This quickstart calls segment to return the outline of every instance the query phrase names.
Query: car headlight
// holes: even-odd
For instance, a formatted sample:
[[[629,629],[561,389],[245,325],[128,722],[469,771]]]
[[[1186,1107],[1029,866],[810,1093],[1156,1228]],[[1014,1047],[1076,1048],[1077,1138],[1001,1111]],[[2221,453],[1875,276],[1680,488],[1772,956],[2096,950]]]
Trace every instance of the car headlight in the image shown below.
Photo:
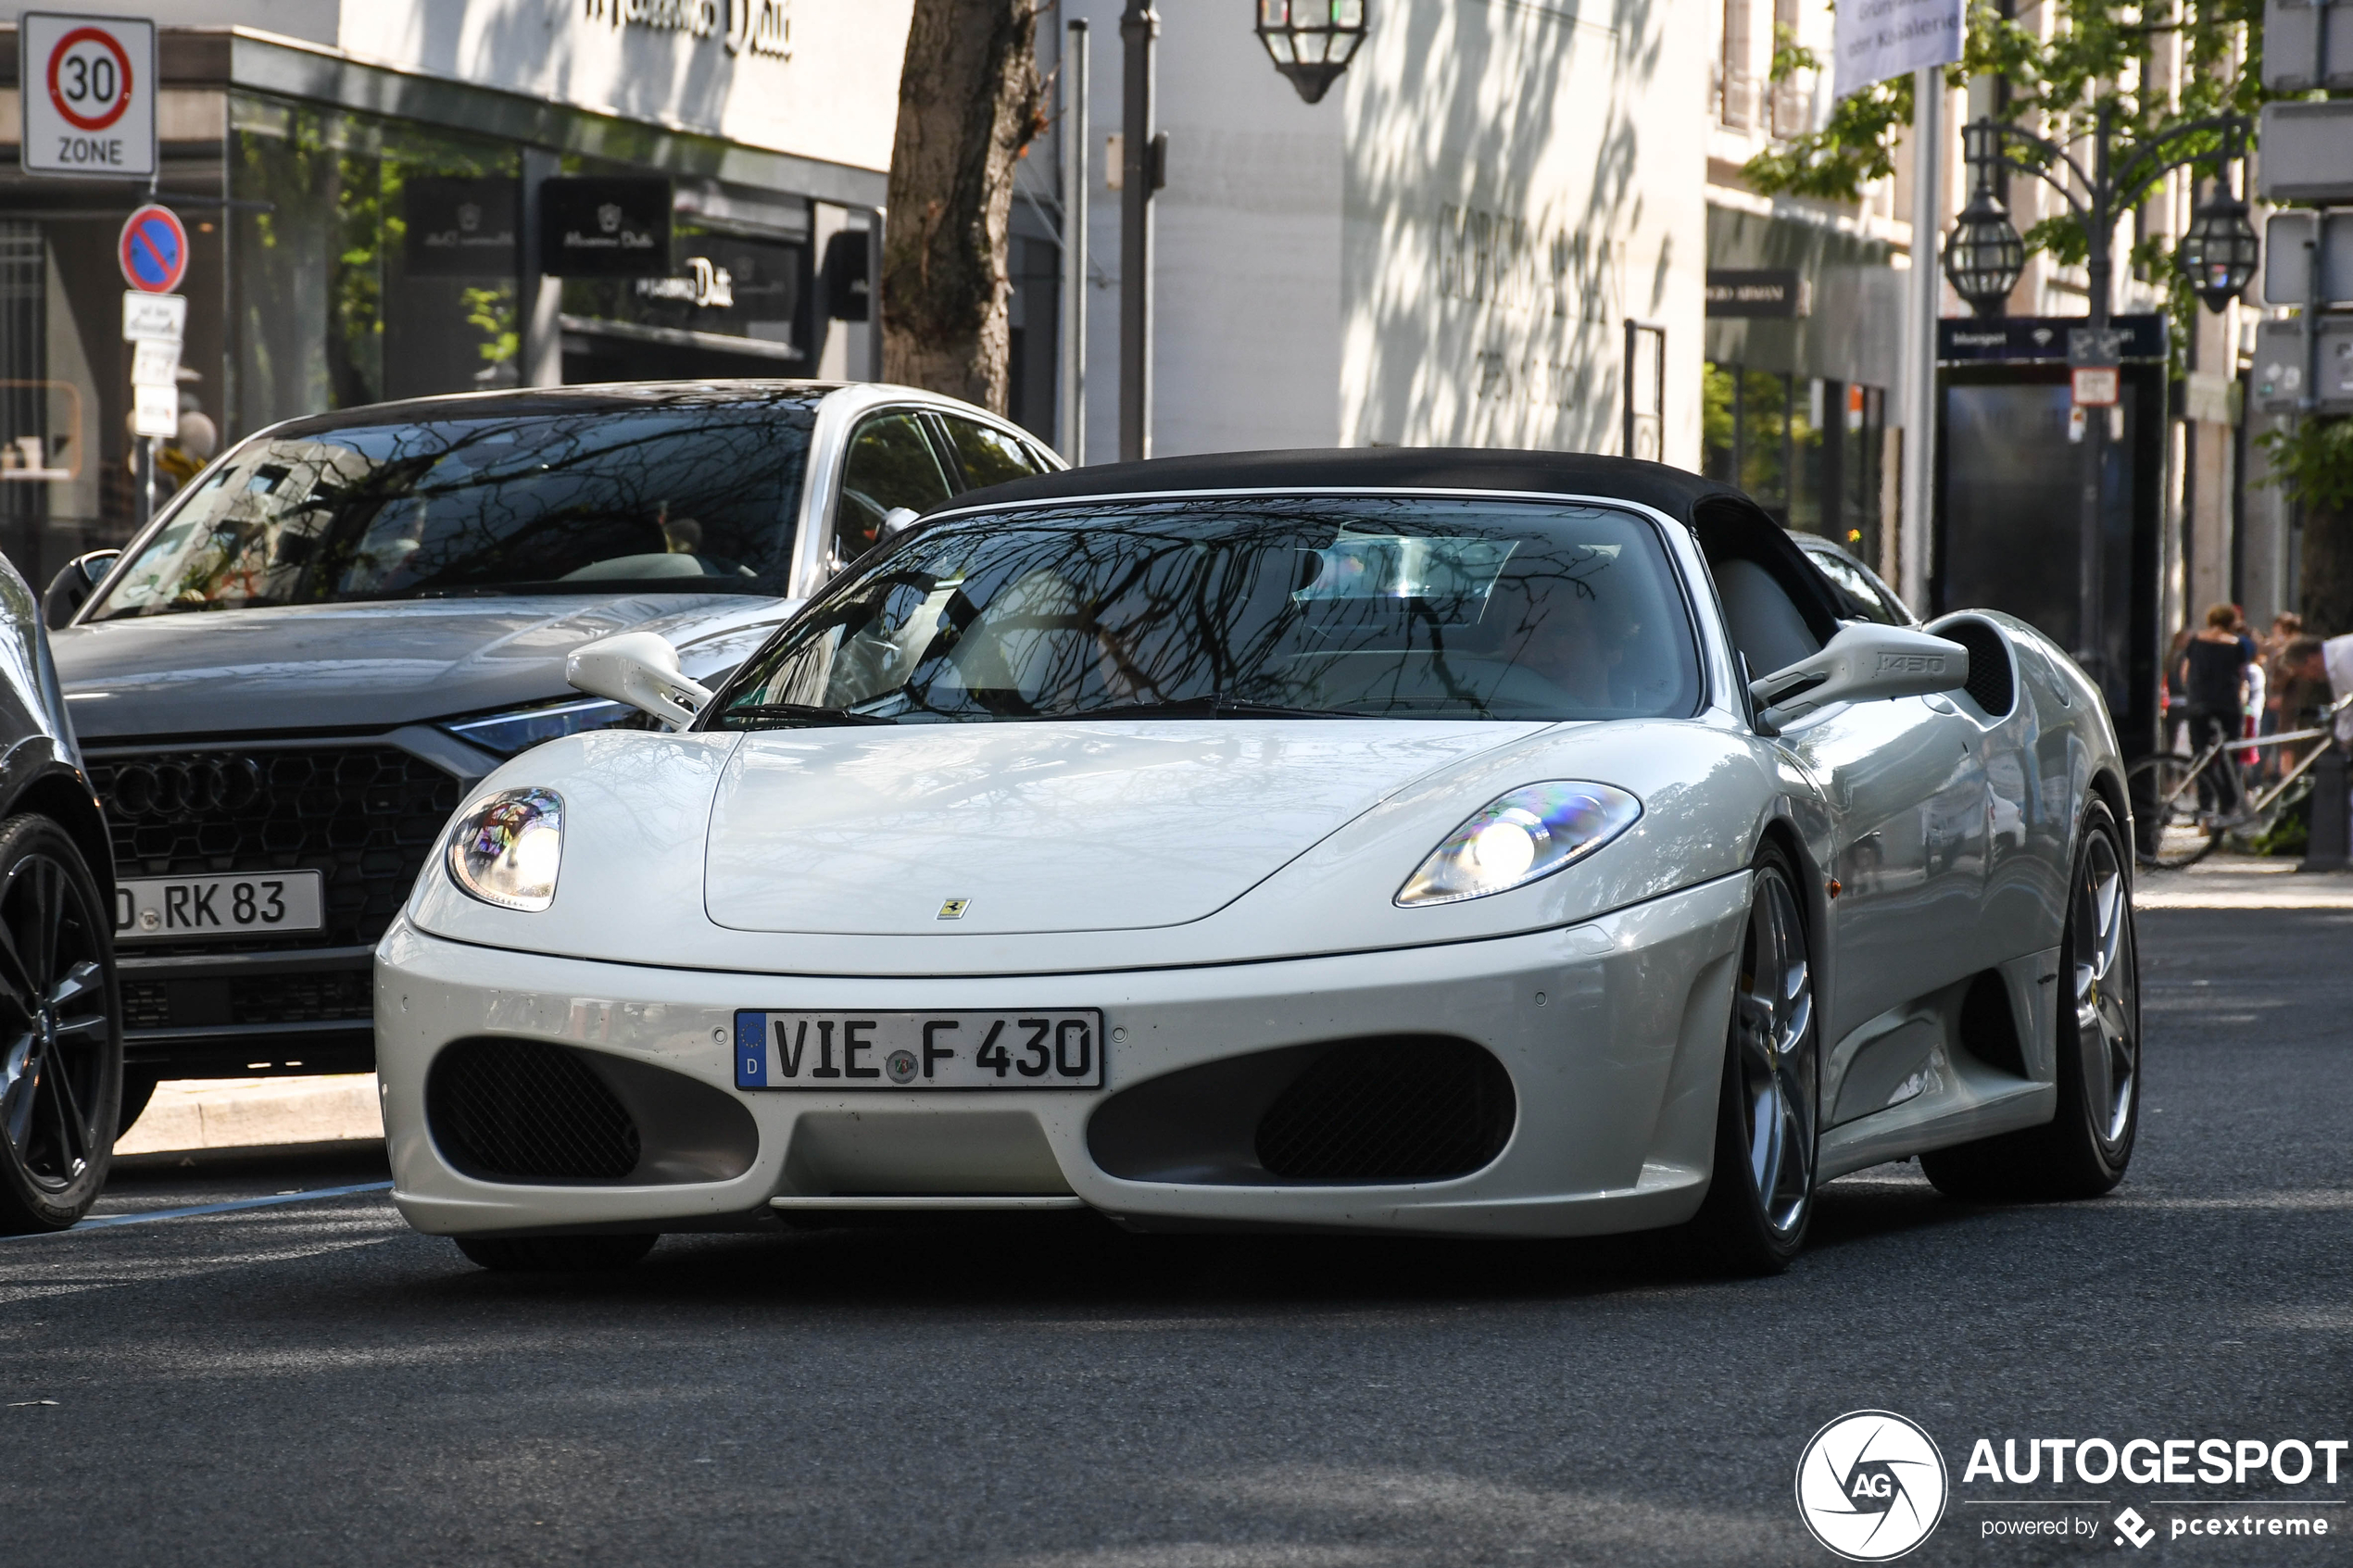
[[[1588,856],[1624,833],[1642,816],[1642,804],[1629,793],[1607,784],[1579,782],[1548,782],[1524,786],[1502,796],[1463,822],[1429,855],[1394,897],[1400,907],[1433,905],[1482,897],[1514,888],[1541,878]]]
[[[450,877],[463,892],[493,905],[523,911],[543,911],[552,904],[561,856],[562,804],[559,795],[542,788],[504,791],[480,801],[459,820],[448,841],[447,862]]]
[[[599,698],[568,700],[442,725],[447,732],[500,758],[510,758],[536,745],[579,732],[625,725],[649,726],[650,719],[624,703]]]

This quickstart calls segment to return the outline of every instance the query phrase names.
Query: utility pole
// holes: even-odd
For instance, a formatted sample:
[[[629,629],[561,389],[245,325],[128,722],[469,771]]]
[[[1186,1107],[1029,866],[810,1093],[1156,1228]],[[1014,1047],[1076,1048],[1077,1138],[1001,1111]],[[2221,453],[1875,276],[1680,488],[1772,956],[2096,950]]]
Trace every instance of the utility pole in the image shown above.
[[[1060,132],[1063,237],[1060,325],[1061,388],[1057,444],[1064,459],[1076,467],[1085,463],[1086,422],[1085,392],[1087,320],[1088,306],[1089,180],[1089,27],[1082,18],[1067,23],[1062,64]]]
[[[1911,265],[1905,334],[1906,373],[1904,400],[1899,564],[1903,596],[1918,612],[1926,613],[1934,505],[1937,331],[1942,282],[1937,263],[1937,238],[1942,222],[1944,87],[1943,67],[1930,66],[1915,71],[1912,157]]]
[[[1123,461],[1141,460],[1151,455],[1152,354],[1151,350],[1152,196],[1161,176],[1161,146],[1153,132],[1153,56],[1160,22],[1151,0],[1128,0],[1120,24],[1124,45],[1120,282],[1120,457]]]

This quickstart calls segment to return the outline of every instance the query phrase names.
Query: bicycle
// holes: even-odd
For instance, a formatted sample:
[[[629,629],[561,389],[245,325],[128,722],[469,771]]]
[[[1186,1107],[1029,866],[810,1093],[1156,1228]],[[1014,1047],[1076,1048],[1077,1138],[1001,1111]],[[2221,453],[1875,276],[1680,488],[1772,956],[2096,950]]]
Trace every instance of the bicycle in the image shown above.
[[[2142,759],[2127,769],[2128,792],[2138,824],[2134,856],[2141,865],[2177,870],[2202,859],[2229,837],[2259,838],[2273,827],[2283,813],[2310,792],[2307,775],[2326,746],[2317,745],[2269,787],[2256,789],[2231,752],[2334,738],[2334,720],[2353,704],[2352,692],[2322,709],[2318,725],[2265,736],[2220,738],[2192,758],[2168,752]],[[2241,803],[2235,812],[2219,813],[2203,807],[2202,792],[2221,799],[2234,793]],[[2200,779],[2211,770],[2215,771],[2201,793]]]

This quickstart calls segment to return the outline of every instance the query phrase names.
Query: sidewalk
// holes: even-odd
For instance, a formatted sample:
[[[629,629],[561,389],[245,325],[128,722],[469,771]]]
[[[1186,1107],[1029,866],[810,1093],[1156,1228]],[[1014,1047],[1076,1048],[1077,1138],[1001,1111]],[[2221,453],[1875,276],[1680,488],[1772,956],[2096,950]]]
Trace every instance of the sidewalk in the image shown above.
[[[162,1083],[139,1120],[116,1145],[118,1155],[129,1155],[382,1139],[383,1130],[374,1073],[323,1076],[182,1081]]]
[[[2134,907],[2140,909],[2353,909],[2353,872],[2308,874],[2297,872],[2296,859],[2230,855],[2218,852],[2183,871],[2139,869],[2134,877]]]

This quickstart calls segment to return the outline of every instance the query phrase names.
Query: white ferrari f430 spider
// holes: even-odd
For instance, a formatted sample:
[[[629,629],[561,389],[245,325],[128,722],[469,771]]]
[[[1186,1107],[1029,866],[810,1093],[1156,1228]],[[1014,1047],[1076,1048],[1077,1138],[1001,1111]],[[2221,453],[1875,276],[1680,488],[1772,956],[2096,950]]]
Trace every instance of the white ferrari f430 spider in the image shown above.
[[[1554,454],[1397,450],[1191,458],[1042,476],[962,497],[848,566],[714,693],[684,677],[660,637],[631,633],[578,650],[573,684],[645,709],[667,728],[578,734],[521,753],[474,787],[377,954],[377,1036],[396,1200],[409,1221],[494,1267],[568,1267],[634,1260],[661,1233],[894,1211],[1089,1208],[1136,1229],[1232,1227],[1535,1237],[1687,1225],[1730,1267],[1768,1272],[1796,1253],[1824,1181],[1908,1156],[1944,1190],[1976,1198],[2092,1196],[2120,1179],[2136,1134],[2140,1043],[2124,770],[2098,692],[2045,636],[1998,613],[1958,612],[1923,628],[1867,619],[1756,505],[1731,488],[1653,464]]]

